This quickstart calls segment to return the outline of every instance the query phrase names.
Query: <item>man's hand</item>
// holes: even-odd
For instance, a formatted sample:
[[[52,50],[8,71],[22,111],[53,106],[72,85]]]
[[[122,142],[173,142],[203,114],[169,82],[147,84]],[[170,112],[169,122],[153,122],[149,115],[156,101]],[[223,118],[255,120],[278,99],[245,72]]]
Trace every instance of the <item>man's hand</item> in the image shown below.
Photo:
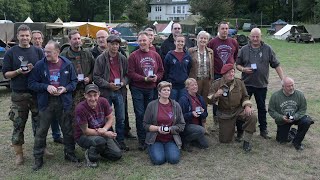
[[[113,139],[115,139],[117,137],[117,133],[113,132],[114,131],[109,131],[104,128],[98,128],[97,130],[100,135],[106,137]]]
[[[147,79],[148,82],[157,82],[157,77],[154,73],[154,77],[152,77],[148,76]]]
[[[223,92],[223,90],[222,89],[218,89],[218,91],[214,94],[215,98],[217,98],[221,96],[222,96]]]
[[[116,91],[120,89],[121,87],[122,86],[117,86],[113,83],[109,83],[110,88],[112,91]]]
[[[58,91],[57,88],[51,85],[50,84],[47,88],[47,90],[51,95],[55,95],[57,92]]]
[[[252,74],[254,72],[252,68],[250,67],[244,67],[242,71],[243,72],[248,74]]]
[[[285,123],[291,123],[294,122],[286,117],[288,116],[283,116],[283,118],[282,118]]]
[[[199,117],[200,116],[199,113],[198,115],[196,111],[192,111],[192,115],[195,117]]]
[[[253,108],[252,108],[249,106],[245,106],[244,113],[246,116],[251,116],[253,113]]]

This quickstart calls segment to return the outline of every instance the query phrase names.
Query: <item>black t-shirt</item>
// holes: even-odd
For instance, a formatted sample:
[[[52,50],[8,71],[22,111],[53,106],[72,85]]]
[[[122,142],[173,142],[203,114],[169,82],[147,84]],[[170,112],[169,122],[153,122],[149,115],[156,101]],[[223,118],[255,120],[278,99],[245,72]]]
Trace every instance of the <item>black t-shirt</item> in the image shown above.
[[[35,65],[37,61],[38,61],[44,57],[43,52],[41,49],[33,46],[31,46],[28,48],[22,48],[17,45],[18,46],[14,46],[8,50],[5,54],[3,62],[3,66],[2,69],[3,75],[7,72],[17,70],[21,65],[22,61],[27,61],[27,63],[31,63]],[[28,81],[27,83],[29,73],[25,75],[21,74],[11,79],[11,87],[13,91],[24,91],[28,90]]]

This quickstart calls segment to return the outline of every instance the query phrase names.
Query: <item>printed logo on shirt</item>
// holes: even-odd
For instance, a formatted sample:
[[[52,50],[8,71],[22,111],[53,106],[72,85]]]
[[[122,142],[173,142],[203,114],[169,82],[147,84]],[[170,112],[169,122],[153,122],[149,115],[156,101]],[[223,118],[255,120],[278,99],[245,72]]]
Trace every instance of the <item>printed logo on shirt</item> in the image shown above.
[[[297,102],[296,102],[292,100],[287,100],[289,101],[286,101],[281,104],[280,103],[281,111],[284,114],[293,114],[297,111],[298,107],[297,106]]]
[[[18,59],[22,62],[24,58],[23,56],[18,56]]]
[[[173,112],[170,112],[168,113],[169,119],[172,119],[173,115]]]
[[[154,71],[153,72],[156,73],[154,70],[155,66],[155,60],[153,58],[149,57],[145,57],[141,59],[140,64],[145,76],[148,76],[148,72],[150,71]]]
[[[50,81],[53,82],[58,82],[58,81],[60,77],[60,72],[52,72],[52,74],[50,76]]]
[[[176,64],[177,60],[175,59],[173,59],[173,64]]]
[[[227,45],[221,45],[219,46],[218,46],[216,50],[217,50],[217,53],[219,57],[223,63],[223,65],[226,64],[232,52],[232,47],[231,47]]]

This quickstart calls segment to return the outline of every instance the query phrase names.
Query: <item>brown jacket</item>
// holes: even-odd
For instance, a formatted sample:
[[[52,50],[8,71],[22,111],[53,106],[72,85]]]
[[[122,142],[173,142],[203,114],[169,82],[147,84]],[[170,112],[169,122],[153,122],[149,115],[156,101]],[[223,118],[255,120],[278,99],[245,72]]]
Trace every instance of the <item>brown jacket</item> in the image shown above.
[[[237,78],[234,79],[229,88],[229,92],[227,97],[221,96],[217,98],[214,98],[214,95],[219,89],[224,87],[224,86],[228,87],[224,78],[224,77],[221,78],[214,81],[209,92],[209,102],[210,104],[215,103],[218,105],[218,109],[217,114],[218,115],[220,119],[229,119],[233,117],[238,115],[241,111],[243,111],[244,106],[248,105],[252,105],[251,101],[249,100],[249,96],[247,92],[246,88],[242,80]]]
[[[192,59],[192,63],[189,75],[190,78],[197,78],[198,70],[198,65],[199,67],[198,60],[198,48],[197,46],[188,49],[190,55]],[[207,47],[206,48],[206,52],[208,53],[209,57],[209,62],[210,66],[209,71],[210,69],[210,79],[214,80],[214,61],[213,50]]]

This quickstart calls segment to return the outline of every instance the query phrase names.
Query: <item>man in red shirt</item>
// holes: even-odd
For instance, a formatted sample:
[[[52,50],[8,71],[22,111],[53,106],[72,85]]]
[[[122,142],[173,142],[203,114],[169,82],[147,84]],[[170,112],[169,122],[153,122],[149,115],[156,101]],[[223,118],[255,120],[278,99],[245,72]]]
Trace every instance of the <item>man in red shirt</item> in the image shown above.
[[[150,45],[150,41],[146,32],[140,32],[138,35],[139,50],[134,51],[129,57],[128,64],[128,76],[130,79],[130,88],[132,96],[134,108],[136,119],[136,124],[137,132],[139,143],[139,150],[142,150],[146,149],[145,139],[146,133],[143,127],[142,121],[144,116],[145,110],[150,101],[153,100],[154,94],[154,89],[158,81],[162,79],[164,72],[164,70],[161,57],[158,53],[149,49]]]

